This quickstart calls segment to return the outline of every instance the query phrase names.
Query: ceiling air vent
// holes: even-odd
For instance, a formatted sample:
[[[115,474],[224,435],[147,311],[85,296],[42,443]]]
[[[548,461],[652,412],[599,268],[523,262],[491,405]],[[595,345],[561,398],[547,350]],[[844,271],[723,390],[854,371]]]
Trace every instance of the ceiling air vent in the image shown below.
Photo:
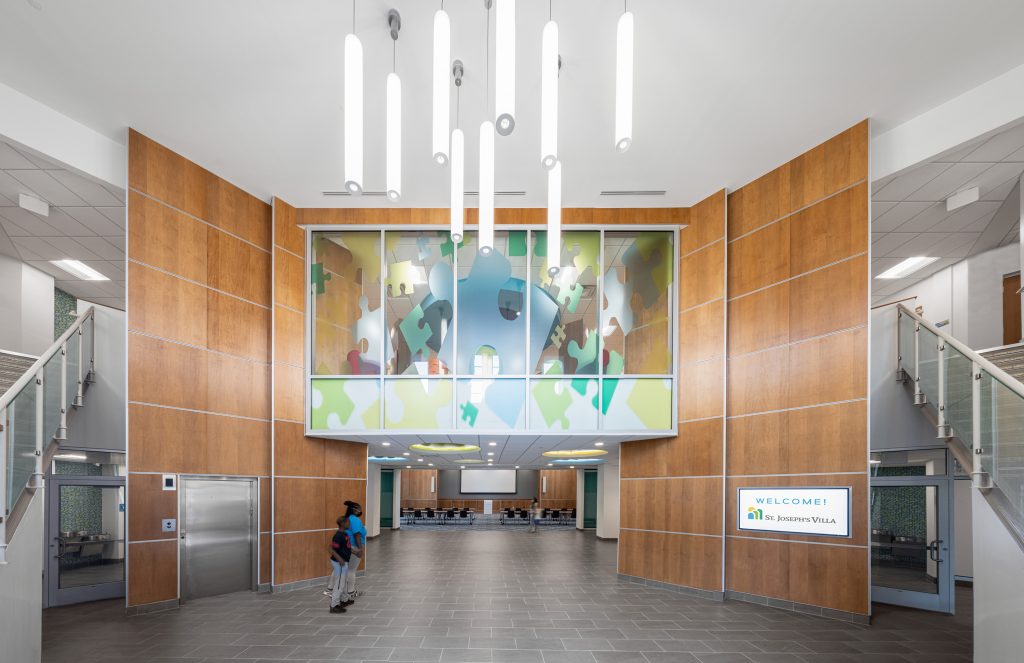
[[[526,196],[526,191],[496,191],[494,196],[498,197],[521,196]],[[480,192],[476,191],[466,191],[465,194],[467,196],[478,196]]]
[[[347,191],[323,191],[321,195],[328,196],[353,196],[353,194]],[[382,197],[387,194],[383,191],[365,191],[358,195],[373,197]]]
[[[600,192],[600,196],[664,196],[667,192],[664,190],[606,190]]]

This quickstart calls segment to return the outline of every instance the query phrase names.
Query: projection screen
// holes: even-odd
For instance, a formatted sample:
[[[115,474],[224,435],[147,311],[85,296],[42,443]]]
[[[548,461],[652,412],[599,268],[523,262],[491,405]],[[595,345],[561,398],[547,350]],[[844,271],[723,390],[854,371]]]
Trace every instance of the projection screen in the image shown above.
[[[460,493],[467,494],[492,493],[497,494],[516,494],[516,470],[461,470],[460,475]]]

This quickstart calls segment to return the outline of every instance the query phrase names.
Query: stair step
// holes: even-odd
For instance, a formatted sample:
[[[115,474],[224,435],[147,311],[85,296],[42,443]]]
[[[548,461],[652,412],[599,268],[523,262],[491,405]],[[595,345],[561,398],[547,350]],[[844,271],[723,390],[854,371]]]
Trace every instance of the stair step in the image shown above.
[[[24,374],[35,363],[36,358],[18,354],[14,354],[0,351],[0,394],[6,393]]]

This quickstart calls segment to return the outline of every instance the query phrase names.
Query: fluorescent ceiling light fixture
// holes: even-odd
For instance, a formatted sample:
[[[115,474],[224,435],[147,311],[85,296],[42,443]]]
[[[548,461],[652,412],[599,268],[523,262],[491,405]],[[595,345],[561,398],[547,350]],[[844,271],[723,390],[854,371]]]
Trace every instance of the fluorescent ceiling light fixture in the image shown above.
[[[450,121],[450,96],[448,84],[451,43],[451,29],[449,15],[442,9],[434,14],[433,35],[433,61],[432,65],[433,85],[433,125],[432,129],[433,157],[436,164],[443,166],[448,163],[448,129]]]
[[[511,134],[515,127],[515,35],[516,5],[515,0],[496,0],[495,72],[495,123],[498,133],[503,136]]]
[[[605,443],[603,442],[596,442],[595,441],[594,446],[599,447],[604,446]]]
[[[381,443],[382,445],[382,446],[386,447],[390,446],[391,443],[386,441]]]
[[[899,279],[907,276],[938,260],[938,257],[931,257],[918,256],[908,258],[875,277],[877,279]]]
[[[386,188],[388,201],[398,201],[401,196],[401,172],[402,130],[401,126],[402,104],[402,97],[401,82],[396,72],[388,73],[386,81]]]
[[[971,188],[960,191],[947,198],[946,203],[947,212],[950,212],[980,200],[980,188],[976,186]]]
[[[61,453],[63,454],[56,454],[53,458],[60,460],[86,460],[87,456],[83,454]]]
[[[547,228],[547,248],[548,270],[549,276],[555,276],[560,271],[561,251],[561,216],[562,194],[562,177],[561,162],[556,162],[554,166],[548,173]]]
[[[363,188],[363,52],[360,40],[353,33],[345,36],[344,48],[345,67],[344,88],[344,149],[345,189],[353,194],[361,193]]]
[[[369,462],[380,463],[398,463],[406,461],[401,457],[377,456],[371,456],[368,458]]]
[[[484,462],[483,460],[479,459],[474,459],[466,458],[464,459],[459,459],[457,462],[464,464],[480,464]]]
[[[20,193],[18,199],[19,206],[26,210],[41,216],[49,216],[50,207],[48,203],[31,195]]]
[[[558,94],[558,25],[553,21],[549,21],[544,27],[542,33],[541,78],[541,160],[543,167],[550,169],[554,167],[557,160]]]
[[[456,128],[451,135],[451,170],[450,199],[450,230],[452,242],[457,245],[462,241],[464,230],[464,219],[465,215],[464,206],[465,150],[464,135],[461,129]]]
[[[81,280],[94,281],[108,281],[110,279],[94,269],[77,260],[66,259],[51,261],[51,263],[68,273]]]
[[[634,29],[633,14],[627,11],[622,14],[617,25],[616,66],[615,135],[615,147],[618,152],[624,152],[629,149],[632,141],[634,53]]]
[[[607,450],[595,449],[576,449],[574,450],[553,450],[544,452],[543,455],[547,457],[558,458],[583,458],[601,456],[608,454]]]
[[[575,459],[558,459],[553,461],[554,464],[561,465],[584,464],[599,464],[606,463],[607,459],[593,458],[579,458]]]
[[[494,244],[494,134],[494,125],[489,121],[484,121],[480,127],[479,189],[479,207],[478,250],[484,257],[491,254]]]

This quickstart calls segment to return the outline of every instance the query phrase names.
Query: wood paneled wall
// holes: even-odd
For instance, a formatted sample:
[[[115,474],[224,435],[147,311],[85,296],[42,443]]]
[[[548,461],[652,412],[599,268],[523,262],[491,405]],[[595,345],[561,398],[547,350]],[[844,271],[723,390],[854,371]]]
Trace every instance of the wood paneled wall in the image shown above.
[[[129,434],[128,439],[128,606],[178,599],[178,532],[162,533],[159,522],[164,518],[178,518],[178,492],[161,490],[161,474],[233,475],[260,478],[260,582],[269,582],[271,439],[270,370],[271,297],[270,206],[138,133],[129,132],[128,277],[127,293]]]
[[[851,539],[737,532],[734,517],[727,518],[726,589],[865,615],[869,610],[867,506],[867,337],[869,272],[868,261],[869,227],[868,128],[866,120],[729,195],[728,377],[727,514],[735,514],[735,492],[739,486],[852,486],[852,535]]]
[[[676,438],[628,443],[622,446],[620,573],[707,590],[757,595],[865,616],[869,610],[867,507],[867,392],[868,246],[869,238],[868,129],[866,120],[727,196],[719,194],[690,209],[691,224],[681,232],[679,355],[681,390],[679,434]],[[848,539],[740,532],[736,528],[736,489],[742,486],[851,486],[853,503],[852,537]]]
[[[438,475],[437,470],[403,470],[401,474],[401,506],[415,508],[420,507],[424,508],[428,507],[437,508],[439,504],[438,497]],[[431,479],[433,479],[433,491],[431,491]]]
[[[330,573],[324,551],[348,500],[367,504],[367,448],[365,444],[304,436],[305,391],[303,383],[305,294],[305,256],[303,222],[303,210],[298,210],[276,198],[273,204],[273,330],[273,369],[274,419],[273,426],[275,501],[273,583],[278,585],[318,578]],[[372,548],[363,563],[364,568],[372,554]]]
[[[539,501],[541,507],[554,508],[575,508],[577,493],[577,470],[565,469],[563,470],[540,470]],[[547,491],[543,490],[545,479],[547,483]]]
[[[722,591],[722,559],[723,439],[725,412],[726,193],[721,191],[690,208],[689,223],[679,234],[679,329],[678,352],[680,387],[678,436],[670,438],[621,444],[619,573],[710,591]]]

